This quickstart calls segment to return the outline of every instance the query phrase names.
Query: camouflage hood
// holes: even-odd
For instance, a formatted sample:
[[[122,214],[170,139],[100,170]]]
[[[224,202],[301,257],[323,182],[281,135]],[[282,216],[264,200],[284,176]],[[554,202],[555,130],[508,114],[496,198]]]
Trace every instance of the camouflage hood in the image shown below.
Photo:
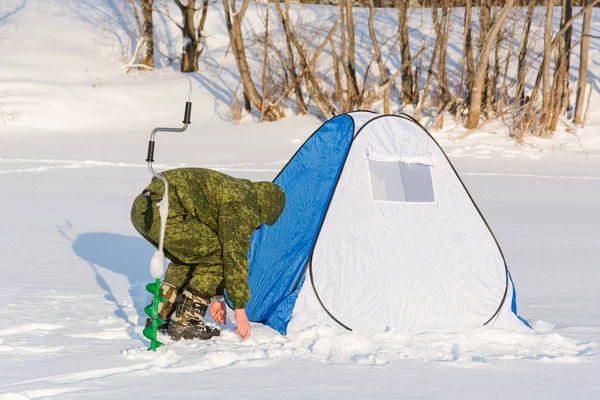
[[[284,191],[276,184],[269,182],[255,182],[254,185],[257,195],[260,209],[259,222],[262,224],[273,225],[281,215],[284,209],[286,201]]]

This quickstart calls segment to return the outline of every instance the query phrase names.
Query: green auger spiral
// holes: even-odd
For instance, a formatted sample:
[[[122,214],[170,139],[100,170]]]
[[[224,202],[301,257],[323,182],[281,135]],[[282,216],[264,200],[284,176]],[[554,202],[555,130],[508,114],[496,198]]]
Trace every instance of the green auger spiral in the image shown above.
[[[151,341],[149,350],[156,351],[157,348],[164,344],[157,340],[157,327],[167,322],[158,317],[158,304],[166,300],[166,299],[160,296],[160,278],[157,278],[155,283],[151,283],[146,286],[146,290],[152,294],[153,294],[153,302],[145,307],[144,311],[151,320],[152,324],[143,330],[143,335]]]

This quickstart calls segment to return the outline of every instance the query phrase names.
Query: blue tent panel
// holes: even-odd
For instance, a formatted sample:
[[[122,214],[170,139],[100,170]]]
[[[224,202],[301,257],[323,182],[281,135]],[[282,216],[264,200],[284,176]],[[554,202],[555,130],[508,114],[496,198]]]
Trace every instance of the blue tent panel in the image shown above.
[[[295,290],[281,301],[275,310],[265,322],[265,324],[272,327],[281,333],[285,335],[287,330],[287,327],[293,315],[294,307],[300,291],[304,283],[305,277],[303,274],[300,282]]]
[[[513,293],[511,301],[511,310],[518,318],[523,324],[530,328],[532,328],[528,321],[518,315],[517,308],[517,298],[515,286],[512,277],[509,270],[507,270],[511,285],[512,285]]]
[[[248,318],[252,321],[263,322],[285,335],[298,293],[302,285],[306,266],[351,144],[354,132],[354,122],[349,115],[340,115],[323,124],[302,146],[274,181],[285,191],[287,203],[283,213],[277,222],[272,226],[264,225],[253,233],[249,255],[250,262],[249,283],[252,296],[246,307]]]

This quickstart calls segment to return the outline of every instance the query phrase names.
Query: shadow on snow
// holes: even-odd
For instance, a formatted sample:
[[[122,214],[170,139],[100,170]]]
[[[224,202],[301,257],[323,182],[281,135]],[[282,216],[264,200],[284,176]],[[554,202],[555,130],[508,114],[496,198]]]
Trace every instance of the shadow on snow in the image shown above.
[[[149,302],[150,296],[144,289],[146,283],[151,281],[148,267],[150,259],[154,249],[147,241],[139,237],[103,232],[89,232],[77,236],[72,245],[73,250],[76,255],[87,262],[94,272],[98,286],[105,291],[105,298],[116,305],[114,315],[122,319],[131,326],[131,331],[145,319],[144,308]],[[118,301],[110,286],[99,272],[100,268],[112,271],[127,277],[129,284],[129,293],[138,316],[138,321],[131,321],[124,308],[123,303]]]

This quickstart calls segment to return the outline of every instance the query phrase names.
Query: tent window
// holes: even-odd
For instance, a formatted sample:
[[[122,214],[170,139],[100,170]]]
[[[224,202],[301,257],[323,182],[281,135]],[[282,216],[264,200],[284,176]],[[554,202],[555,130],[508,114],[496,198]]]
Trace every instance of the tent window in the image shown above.
[[[378,161],[368,160],[369,166],[372,196],[374,200],[390,201],[397,202],[435,202],[433,183],[430,166],[416,163],[410,164],[397,161]]]

